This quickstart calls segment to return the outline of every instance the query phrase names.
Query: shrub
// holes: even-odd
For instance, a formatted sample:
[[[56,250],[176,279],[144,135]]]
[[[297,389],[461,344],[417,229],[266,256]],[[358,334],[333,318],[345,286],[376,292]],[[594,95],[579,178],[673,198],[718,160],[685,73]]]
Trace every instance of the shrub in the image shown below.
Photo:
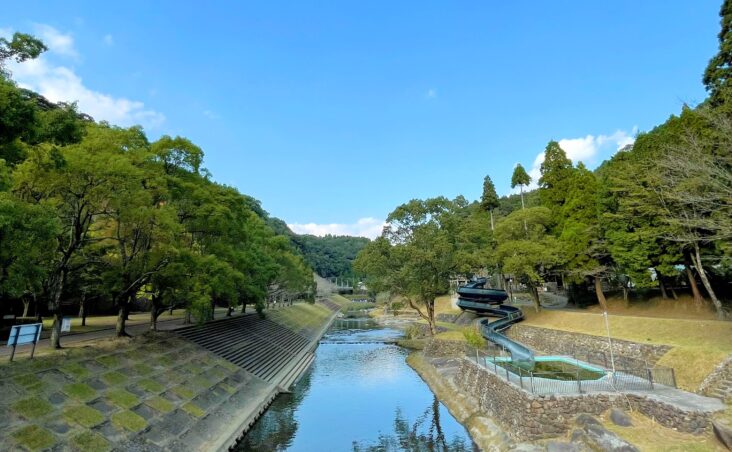
[[[466,328],[462,330],[463,336],[465,337],[466,341],[469,346],[478,349],[482,349],[485,345],[485,340],[480,333],[476,327],[470,327]]]

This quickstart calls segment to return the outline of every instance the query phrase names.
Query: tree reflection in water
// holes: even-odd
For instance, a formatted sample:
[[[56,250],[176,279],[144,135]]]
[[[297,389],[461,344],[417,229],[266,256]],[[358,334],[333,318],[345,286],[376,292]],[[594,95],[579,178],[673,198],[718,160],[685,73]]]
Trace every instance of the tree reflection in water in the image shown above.
[[[426,408],[423,414],[410,426],[409,421],[405,419],[400,409],[396,411],[394,423],[394,432],[388,435],[380,434],[376,444],[368,444],[364,442],[353,442],[353,452],[376,452],[409,451],[420,452],[424,451],[437,452],[447,451],[451,452],[480,451],[475,444],[457,436],[448,441],[443,432],[440,421],[440,405],[437,398],[433,396],[433,402],[431,406]],[[429,426],[426,425],[429,420]]]

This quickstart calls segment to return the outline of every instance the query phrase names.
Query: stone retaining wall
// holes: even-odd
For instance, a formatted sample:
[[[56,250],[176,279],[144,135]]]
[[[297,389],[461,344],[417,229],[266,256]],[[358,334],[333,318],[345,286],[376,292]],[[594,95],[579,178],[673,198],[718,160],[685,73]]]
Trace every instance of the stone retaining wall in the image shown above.
[[[423,352],[426,357],[459,357],[465,355],[466,343],[459,341],[452,341],[436,339],[432,339],[426,345]]]
[[[569,355],[584,354],[588,351],[609,353],[610,348],[606,337],[583,334],[518,324],[512,326],[508,331],[508,336],[542,353]],[[627,364],[633,368],[646,361],[649,365],[655,365],[658,361],[671,347],[666,345],[643,344],[624,340],[613,339],[612,342],[616,363],[620,368]]]
[[[559,436],[567,432],[573,425],[574,418],[581,413],[597,415],[612,407],[627,408],[629,404],[644,415],[654,418],[661,424],[684,432],[702,433],[710,423],[710,414],[701,412],[685,411],[655,399],[650,395],[602,393],[567,395],[534,395],[507,382],[488,370],[477,365],[468,359],[463,359],[455,378],[455,382],[459,389],[479,401],[480,408],[493,417],[500,420],[505,430],[517,440],[534,440]]]
[[[720,398],[726,401],[732,401],[732,354],[731,354],[715,368],[713,372],[708,375],[699,387],[699,392],[705,395]]]

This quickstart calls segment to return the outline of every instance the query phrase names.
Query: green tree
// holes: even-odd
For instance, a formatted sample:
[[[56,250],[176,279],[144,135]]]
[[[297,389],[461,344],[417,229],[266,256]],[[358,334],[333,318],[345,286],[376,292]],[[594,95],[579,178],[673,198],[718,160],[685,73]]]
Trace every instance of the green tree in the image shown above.
[[[354,264],[356,270],[367,276],[369,287],[403,297],[409,304],[428,324],[432,333],[436,333],[434,309],[436,297],[448,291],[450,278],[457,268],[458,245],[454,238],[459,235],[460,217],[457,213],[466,207],[465,199],[459,198],[452,201],[442,197],[424,200],[413,200],[396,208],[387,218],[387,224],[381,237],[368,244],[359,254]]]
[[[491,176],[485,176],[483,184],[483,189],[481,199],[481,207],[486,211],[490,213],[491,226],[491,230],[494,230],[494,222],[493,213],[494,209],[500,205],[498,196],[496,192],[495,187],[490,177]]]
[[[541,176],[539,180],[539,193],[541,201],[541,205],[550,209],[552,213],[553,228],[561,229],[562,218],[561,217],[561,209],[565,202],[567,194],[569,191],[574,170],[571,160],[567,158],[565,151],[559,145],[556,141],[550,141],[547,145],[544,155],[544,160],[540,167]]]
[[[513,275],[520,282],[526,285],[534,301],[536,311],[540,310],[540,303],[538,290],[550,270],[559,263],[559,247],[557,241],[548,231],[551,220],[551,211],[544,207],[534,207],[516,211],[499,221],[496,228],[496,238],[498,245],[496,251],[497,257],[505,273]],[[524,221],[528,227],[526,231],[522,226]]]
[[[515,166],[512,176],[511,183],[511,188],[516,188],[514,187],[519,186],[520,190],[521,202],[522,208],[525,208],[524,200],[524,196],[523,188],[527,186],[531,183],[531,178],[520,163]]]
[[[709,94],[709,101],[713,106],[718,107],[725,103],[729,99],[732,80],[732,3],[728,0],[724,0],[720,10],[721,24],[721,29],[718,35],[719,43],[719,48],[718,52],[709,62],[704,72],[703,78],[703,82]]]
[[[12,59],[19,63],[31,59],[35,59],[48,48],[39,40],[31,35],[17,32],[13,34],[10,41],[4,38],[0,38],[0,76],[7,76],[9,75],[5,66],[8,60]]]

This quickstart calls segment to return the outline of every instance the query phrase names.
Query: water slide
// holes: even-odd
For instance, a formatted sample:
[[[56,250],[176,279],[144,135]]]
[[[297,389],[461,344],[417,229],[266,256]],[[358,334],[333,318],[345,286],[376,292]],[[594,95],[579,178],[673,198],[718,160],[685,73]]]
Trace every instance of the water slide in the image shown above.
[[[508,298],[506,291],[483,288],[486,282],[485,278],[479,278],[457,289],[458,297],[457,305],[463,310],[472,311],[479,315],[488,315],[499,319],[484,318],[479,321],[481,333],[486,339],[502,347],[510,353],[513,362],[524,362],[534,364],[534,354],[532,350],[522,344],[507,337],[502,333],[513,324],[523,320],[523,312],[517,307],[500,304]]]

